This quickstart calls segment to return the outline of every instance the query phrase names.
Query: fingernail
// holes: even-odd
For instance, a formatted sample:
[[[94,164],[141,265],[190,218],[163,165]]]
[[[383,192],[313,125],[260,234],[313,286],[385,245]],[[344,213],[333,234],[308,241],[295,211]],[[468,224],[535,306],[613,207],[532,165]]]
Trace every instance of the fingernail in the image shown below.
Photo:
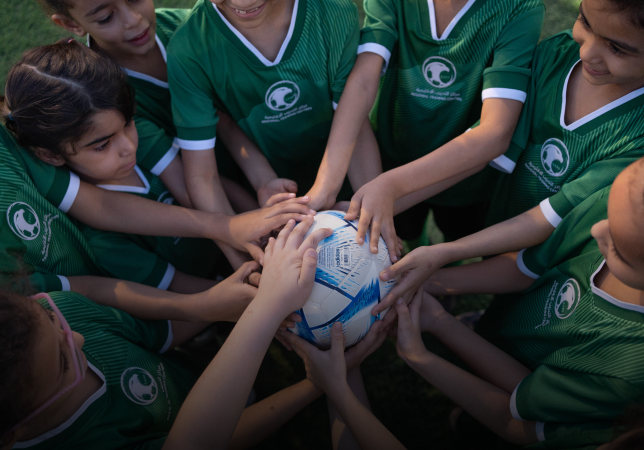
[[[300,219],[303,220],[307,218],[309,216],[305,215],[300,215]]]
[[[307,251],[307,255],[313,257],[317,257],[317,253],[314,249],[310,249],[308,250]]]
[[[402,298],[400,298],[395,302],[399,305],[402,305],[403,303],[403,302]]]
[[[301,198],[306,201],[310,200],[310,197],[309,196],[305,196]]]
[[[286,329],[287,328],[294,328],[295,326],[295,324],[293,323],[287,323]]]
[[[311,209],[309,210],[309,214],[314,215],[316,214],[316,211]]]
[[[381,279],[384,281],[386,281],[390,279],[390,277],[388,273],[382,273],[381,275]]]
[[[363,243],[364,245],[364,239],[360,238],[357,240],[358,244],[362,245]]]
[[[291,198],[295,196],[295,194],[293,193],[291,193],[287,195],[289,196],[287,197]]]
[[[260,258],[259,263],[261,265],[263,265],[264,260],[262,259],[264,258]]]
[[[397,260],[397,256],[394,256],[391,258],[392,262],[396,262]]]

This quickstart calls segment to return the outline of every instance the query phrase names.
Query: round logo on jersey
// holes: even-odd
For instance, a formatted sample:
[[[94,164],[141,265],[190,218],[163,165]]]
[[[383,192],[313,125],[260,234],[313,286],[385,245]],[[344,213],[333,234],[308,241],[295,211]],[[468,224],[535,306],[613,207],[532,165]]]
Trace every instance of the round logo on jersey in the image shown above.
[[[558,139],[551,138],[544,143],[541,150],[541,159],[542,165],[546,172],[552,176],[558,177],[566,173],[569,166],[570,158],[568,150],[564,143]]]
[[[452,62],[445,58],[437,56],[433,56],[426,60],[423,65],[423,73],[425,78],[429,84],[436,88],[446,88],[453,84],[456,78],[457,74],[456,68]]]
[[[272,85],[268,90],[265,97],[265,102],[269,108],[275,111],[284,111],[290,108],[296,104],[300,96],[300,91],[298,85],[291,81],[281,81]]]
[[[558,292],[554,307],[555,309],[555,313],[559,319],[566,319],[574,312],[579,303],[580,297],[580,289],[576,280],[570,277],[564,284]]]
[[[157,384],[153,377],[144,369],[136,367],[130,367],[123,372],[121,378],[121,386],[124,393],[128,399],[137,404],[142,405],[146,405],[150,404],[156,400],[158,392]]]
[[[41,228],[39,219],[33,208],[27,204],[22,202],[15,202],[8,207],[7,214],[7,221],[12,231],[21,238],[25,240],[32,240],[38,237]]]
[[[165,204],[172,205],[174,204],[175,200],[172,196],[169,191],[163,191],[165,192],[161,193],[157,199],[157,201]]]

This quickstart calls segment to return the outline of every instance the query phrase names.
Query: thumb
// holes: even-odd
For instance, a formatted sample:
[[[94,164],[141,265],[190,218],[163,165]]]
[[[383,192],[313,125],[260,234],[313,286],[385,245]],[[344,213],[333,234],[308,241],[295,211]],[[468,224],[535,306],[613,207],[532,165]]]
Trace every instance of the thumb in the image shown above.
[[[284,178],[283,186],[285,191],[288,192],[292,193],[296,193],[298,189],[298,186],[296,182],[291,180],[285,179]]]
[[[361,209],[362,197],[358,197],[358,195],[354,195],[351,200],[350,205],[344,217],[345,220],[353,220],[357,219]]]
[[[259,264],[263,265],[264,259],[264,253],[261,249],[261,248],[256,245],[250,243],[245,245],[245,247],[248,252],[254,260],[258,262]]]
[[[317,253],[315,249],[309,248],[304,254],[302,266],[299,279],[300,283],[304,288],[309,286],[312,288],[314,282],[317,265]]]
[[[260,265],[255,261],[251,261],[243,264],[235,273],[239,282],[243,282],[247,278],[255,271],[259,269]]]
[[[333,324],[331,332],[331,350],[330,348],[331,355],[334,360],[344,358],[345,338],[343,331],[342,322],[338,321]]]

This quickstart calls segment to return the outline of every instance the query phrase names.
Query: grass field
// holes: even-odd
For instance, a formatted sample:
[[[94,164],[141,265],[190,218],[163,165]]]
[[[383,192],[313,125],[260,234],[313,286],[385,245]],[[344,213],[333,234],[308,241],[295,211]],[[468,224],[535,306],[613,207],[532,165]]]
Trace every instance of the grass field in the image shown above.
[[[398,358],[395,351],[395,341],[389,339],[378,351],[363,363],[362,370],[374,412],[391,431],[410,449],[481,449],[480,445],[470,445],[458,440],[448,429],[446,417],[453,405],[447,398],[417,375]],[[23,51],[33,46],[46,44],[70,35],[52,24],[38,6],[35,0],[2,0],[5,12],[0,18],[0,85],[4,93],[5,76],[11,65],[17,61]],[[331,448],[325,399],[320,399],[300,413],[261,448],[302,449],[310,450]],[[273,343],[263,364],[255,388],[260,399],[302,379],[305,375],[301,361],[294,353],[289,353],[277,344]],[[580,0],[544,0],[547,8],[546,19],[542,36],[546,37],[573,26]],[[464,296],[457,301],[455,314],[485,307],[491,298],[483,296]],[[157,7],[191,7],[195,0],[156,0]],[[425,337],[426,343],[430,349],[442,355],[448,356],[447,351],[429,337]],[[431,229],[432,237],[438,233]]]

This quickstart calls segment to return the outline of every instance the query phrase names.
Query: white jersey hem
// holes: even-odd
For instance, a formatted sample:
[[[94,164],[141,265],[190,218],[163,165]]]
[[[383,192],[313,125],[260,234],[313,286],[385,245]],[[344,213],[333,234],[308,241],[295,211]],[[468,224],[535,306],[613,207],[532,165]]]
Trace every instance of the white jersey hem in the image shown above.
[[[523,259],[523,256],[526,250],[527,249],[522,249],[517,256],[517,265],[520,271],[525,275],[533,279],[538,279],[540,276],[537,274],[528,269]]]
[[[175,138],[171,147],[166,153],[155,165],[150,172],[156,176],[160,176],[161,174],[168,166],[174,159],[177,155],[180,149],[177,138]]]
[[[170,347],[173,340],[173,333],[171,320],[168,320],[168,336],[164,345],[159,351],[160,352],[157,353],[162,354],[169,350]]]
[[[70,283],[67,277],[59,275],[57,275],[61,283],[61,290],[64,292],[69,292],[71,288],[70,287]]]
[[[549,198],[545,198],[539,205],[541,210],[545,217],[551,225],[555,228],[561,223],[562,219],[556,212],[552,207],[549,201]]]
[[[58,207],[58,209],[65,213],[67,213],[73,204],[76,198],[79,191],[80,185],[80,179],[77,175],[70,171],[70,180],[67,191],[63,199]]]
[[[167,290],[169,287],[175,275],[176,271],[176,270],[172,264],[168,263],[168,265],[165,273],[161,281],[157,287],[157,289],[163,290]]]
[[[516,403],[516,398],[518,389],[521,383],[519,383],[513,392],[510,401],[510,407],[511,413],[514,419],[522,421],[525,421],[520,415],[517,408]]]
[[[368,52],[377,54],[384,59],[384,63],[382,68],[381,75],[382,76],[386,73],[389,63],[391,56],[391,52],[385,47],[379,44],[375,43],[366,43],[358,46],[357,55]]]
[[[176,138],[176,141],[182,150],[197,151],[209,150],[215,147],[216,138],[195,141],[191,140],[187,140]]]
[[[516,163],[506,156],[502,155],[489,162],[490,166],[495,169],[508,174],[511,174],[514,170],[516,166]]]
[[[521,103],[525,103],[527,97],[527,93],[520,90],[504,88],[489,88],[482,91],[482,100],[485,101],[486,99],[493,98],[508,99],[520,101]]]
[[[545,423],[543,422],[536,422],[535,429],[537,437],[539,442],[543,442],[546,440],[544,430],[545,432]]]

